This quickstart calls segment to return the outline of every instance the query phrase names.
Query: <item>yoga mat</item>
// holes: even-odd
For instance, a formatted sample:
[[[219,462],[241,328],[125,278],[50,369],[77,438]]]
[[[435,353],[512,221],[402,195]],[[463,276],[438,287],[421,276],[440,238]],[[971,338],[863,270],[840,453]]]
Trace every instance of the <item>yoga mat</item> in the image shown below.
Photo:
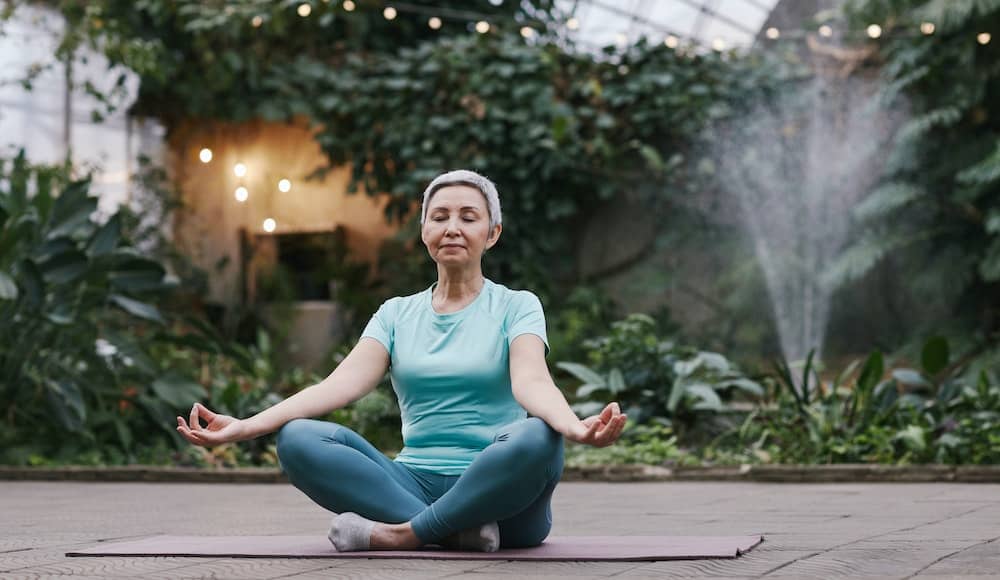
[[[413,558],[426,559],[576,561],[646,561],[715,558],[736,558],[763,541],[763,536],[698,537],[694,536],[572,536],[550,537],[538,548],[506,549],[491,553],[449,550],[433,547],[418,550],[338,552],[325,536],[189,536],[160,535],[138,540],[118,542],[66,553],[66,556],[166,556],[250,558]]]

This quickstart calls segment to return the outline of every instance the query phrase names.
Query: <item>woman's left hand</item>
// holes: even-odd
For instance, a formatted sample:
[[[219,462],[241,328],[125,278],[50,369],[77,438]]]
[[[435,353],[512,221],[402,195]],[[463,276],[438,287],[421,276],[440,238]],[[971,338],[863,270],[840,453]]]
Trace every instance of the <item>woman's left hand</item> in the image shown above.
[[[575,424],[565,436],[568,440],[597,447],[605,447],[614,443],[618,438],[627,421],[627,416],[621,413],[620,408],[617,402],[611,402],[599,414],[588,417]]]

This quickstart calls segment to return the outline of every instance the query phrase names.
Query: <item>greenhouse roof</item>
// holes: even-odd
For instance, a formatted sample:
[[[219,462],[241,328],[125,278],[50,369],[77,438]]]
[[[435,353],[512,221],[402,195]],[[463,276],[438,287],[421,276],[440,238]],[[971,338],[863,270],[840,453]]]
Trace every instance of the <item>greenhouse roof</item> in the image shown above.
[[[721,49],[750,46],[778,0],[565,0],[559,5],[577,20],[570,25],[579,41],[598,46],[631,43],[643,36],[659,42],[672,36],[682,43],[692,41],[704,46]]]

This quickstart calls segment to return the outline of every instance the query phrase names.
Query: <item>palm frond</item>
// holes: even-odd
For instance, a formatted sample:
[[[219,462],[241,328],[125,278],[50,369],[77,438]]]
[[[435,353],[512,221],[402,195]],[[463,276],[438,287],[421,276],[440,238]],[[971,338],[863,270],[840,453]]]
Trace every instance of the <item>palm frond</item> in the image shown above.
[[[958,182],[965,185],[977,185],[982,186],[992,184],[1000,180],[1000,141],[998,141],[996,149],[991,154],[981,161],[973,165],[958,173],[957,178]]]
[[[884,216],[922,196],[926,193],[923,189],[911,183],[897,181],[884,184],[873,191],[859,204],[852,211],[857,219],[865,221]]]
[[[952,126],[962,118],[962,110],[956,106],[946,106],[928,112],[912,119],[903,125],[899,130],[896,136],[897,145],[901,145],[915,140],[935,128]]]

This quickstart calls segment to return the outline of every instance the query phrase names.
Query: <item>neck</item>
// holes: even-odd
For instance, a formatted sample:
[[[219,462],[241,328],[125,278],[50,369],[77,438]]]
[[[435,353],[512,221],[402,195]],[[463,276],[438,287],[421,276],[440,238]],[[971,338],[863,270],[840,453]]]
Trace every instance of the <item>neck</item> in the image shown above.
[[[477,268],[469,270],[452,272],[439,266],[439,273],[437,285],[434,291],[434,299],[438,302],[459,302],[477,296],[485,283],[481,268]]]

